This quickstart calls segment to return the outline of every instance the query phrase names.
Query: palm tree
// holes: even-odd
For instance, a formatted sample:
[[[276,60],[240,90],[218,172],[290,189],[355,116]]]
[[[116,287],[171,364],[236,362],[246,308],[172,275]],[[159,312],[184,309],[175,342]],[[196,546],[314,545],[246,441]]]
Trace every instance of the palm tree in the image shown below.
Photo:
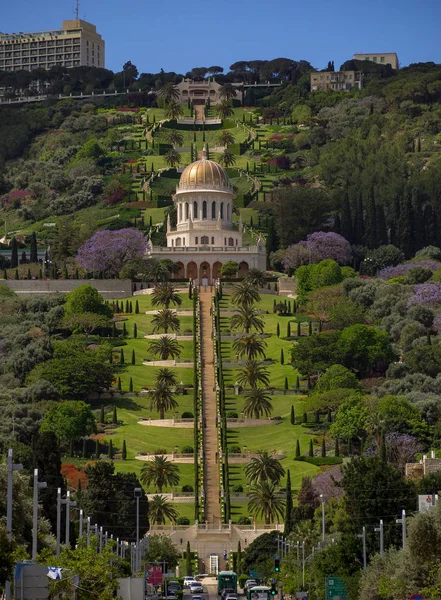
[[[282,520],[283,519],[285,507],[285,500],[277,492],[276,487],[273,483],[267,482],[261,482],[263,483],[256,484],[249,494],[250,500],[248,504],[248,510],[255,518],[261,515],[265,518],[265,524],[269,524],[273,521],[278,521],[279,516]]]
[[[170,274],[169,266],[166,259],[159,260],[155,258],[151,258],[143,262],[143,266],[142,271],[143,280],[148,281],[153,281],[156,287],[158,281],[166,281]]]
[[[226,83],[222,85],[222,86],[219,93],[220,98],[222,98],[226,100],[229,100],[233,98],[237,95],[237,92],[234,86],[230,83]]]
[[[179,89],[171,82],[169,82],[160,89],[158,93],[159,97],[167,103],[173,102],[177,102],[180,97]]]
[[[226,167],[228,167],[233,166],[236,162],[236,158],[234,154],[227,149],[225,149],[221,155],[219,159],[219,163],[220,163]]]
[[[254,307],[248,306],[246,307],[240,307],[234,315],[230,319],[230,327],[233,329],[239,329],[243,331],[247,334],[249,334],[252,328],[262,333],[264,329],[264,321],[259,315],[257,311]]]
[[[180,154],[176,149],[172,148],[165,154],[164,159],[168,166],[172,168],[176,167],[180,162]]]
[[[164,111],[165,117],[169,119],[177,119],[182,116],[184,112],[182,106],[178,103],[177,102],[172,100],[166,104]]]
[[[257,268],[251,268],[245,276],[244,281],[252,285],[259,287],[264,287],[266,280],[265,272]]]
[[[219,118],[224,119],[225,119],[233,114],[233,110],[229,104],[228,100],[222,100],[217,106],[217,111]]]
[[[167,143],[171,144],[175,147],[178,146],[182,146],[184,142],[184,138],[181,132],[180,132],[176,130],[170,130],[166,133],[165,138]]]
[[[245,467],[245,475],[251,484],[260,483],[264,481],[270,481],[277,485],[280,483],[280,479],[285,475],[285,471],[279,460],[269,455],[267,451],[259,451],[256,457],[252,457],[250,462]]]
[[[260,301],[260,294],[252,283],[248,281],[244,281],[233,286],[233,291],[231,297],[231,301],[234,305],[244,307],[249,306],[255,303]]]
[[[175,359],[179,357],[183,348],[184,347],[174,339],[169,336],[165,335],[157,339],[152,340],[149,345],[149,351],[154,357],[159,356],[160,360],[167,360],[170,358]]]
[[[154,495],[149,501],[149,518],[151,522],[157,525],[164,525],[167,518],[174,523],[178,517],[178,513],[173,507],[173,506],[164,496],[160,495]]]
[[[230,131],[226,130],[222,130],[217,139],[218,144],[222,146],[226,146],[230,144],[234,143],[235,139],[233,135]]]
[[[150,402],[150,410],[154,410],[158,411],[161,419],[165,419],[165,411],[176,409],[178,405],[174,398],[172,388],[167,383],[161,382],[156,382],[155,388],[149,392]]]
[[[177,378],[174,372],[167,368],[160,368],[156,373],[156,385],[163,383],[167,385],[172,388],[176,386],[177,382]]]
[[[243,409],[245,416],[254,416],[255,419],[259,419],[261,415],[270,416],[273,408],[271,403],[269,394],[262,388],[258,388],[253,385],[251,391],[246,394]]]
[[[180,296],[176,291],[175,287],[169,282],[165,282],[157,285],[154,290],[152,294],[152,298],[151,302],[152,306],[156,306],[161,305],[168,309],[171,304],[178,306],[180,306],[182,302],[182,298]]]
[[[255,359],[259,356],[265,360],[265,348],[267,347],[267,343],[263,340],[258,338],[255,334],[249,334],[241,337],[235,340],[232,345],[234,351],[237,357],[242,358],[245,354],[249,360]]]
[[[245,364],[240,371],[238,377],[238,384],[245,386],[248,384],[251,388],[255,388],[259,384],[261,384],[268,387],[270,379],[269,378],[269,372],[263,363],[255,360],[248,360]]]
[[[152,319],[153,331],[155,333],[159,330],[164,330],[165,334],[167,334],[169,329],[174,332],[180,331],[180,320],[174,311],[169,309],[164,309],[159,311]]]
[[[179,469],[177,465],[168,461],[166,457],[161,455],[155,455],[154,460],[146,463],[141,469],[140,480],[143,485],[147,486],[153,483],[161,494],[164,486],[175,486],[179,485],[180,478],[179,473]]]

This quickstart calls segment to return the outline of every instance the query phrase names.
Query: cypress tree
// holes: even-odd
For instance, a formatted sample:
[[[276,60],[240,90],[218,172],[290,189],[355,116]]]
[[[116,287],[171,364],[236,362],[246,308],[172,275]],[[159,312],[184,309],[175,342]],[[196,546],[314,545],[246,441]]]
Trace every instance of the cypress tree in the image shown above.
[[[337,437],[335,440],[335,457],[339,457],[340,456],[339,441]]]
[[[277,324],[276,331],[277,337],[280,337],[280,326],[278,322]]]
[[[27,278],[29,280],[33,279],[32,278],[30,269],[28,269]]]
[[[121,451],[122,460],[126,460],[127,456],[126,442],[127,441],[123,440],[122,453]]]
[[[124,351],[121,347],[120,354],[120,364],[124,364],[125,361],[124,356]]]
[[[191,542],[187,541],[186,552],[185,554],[186,558],[186,575],[191,577],[192,573],[192,563],[191,558],[190,543]]]
[[[341,235],[347,240],[351,243],[353,243],[354,234],[353,229],[353,224],[348,194],[349,193],[345,192],[342,207],[342,211],[340,217],[340,225]]]
[[[276,306],[277,302],[276,304],[276,299],[274,299],[273,304],[273,313],[276,313]]]
[[[421,140],[420,136],[418,136],[417,141],[417,152],[421,152]]]
[[[129,311],[131,315],[133,312],[133,305],[131,300],[129,303]]]
[[[73,457],[74,455],[74,444],[73,440],[71,440],[69,446],[69,456]]]
[[[291,301],[288,301],[288,313],[291,314]]]
[[[114,456],[113,444],[112,439],[110,439],[109,444],[109,448],[108,453],[109,459],[113,460]]]
[[[320,415],[319,411],[316,411],[315,414],[315,422],[316,424],[320,424]]]
[[[129,302],[130,301],[126,300],[125,307],[125,312],[126,314],[129,313]]]
[[[354,238],[354,243],[359,245],[363,244],[365,232],[364,219],[363,215],[364,211],[363,203],[361,191],[358,198],[357,209],[354,218],[353,234]]]
[[[287,392],[289,388],[288,379],[289,378],[285,377],[284,390],[284,395],[286,395],[286,391]]]
[[[297,322],[297,337],[301,337],[301,323],[299,322]]]
[[[287,327],[287,338],[290,338],[291,336],[291,324],[292,323],[288,322]]]
[[[297,438],[296,443],[295,458],[299,458],[301,453],[300,450],[300,443],[298,439]]]
[[[113,322],[112,327],[112,337],[115,338],[117,337],[117,329],[116,324],[117,323]]]
[[[307,423],[308,421],[307,412],[304,412],[303,415],[303,423]]]
[[[103,424],[105,423],[105,416],[104,405],[101,406],[100,417],[100,423]]]
[[[286,491],[285,519],[284,530],[284,535],[287,536],[291,533],[292,529],[293,511],[293,504],[290,473],[289,468],[287,472]]]
[[[123,322],[123,336],[127,336],[127,331],[126,324],[127,323]]]
[[[43,279],[43,273],[41,268],[39,269],[39,273],[38,277],[40,280]]]
[[[325,440],[326,439],[322,438],[321,453],[322,458],[325,458],[326,456],[326,447]]]
[[[35,231],[34,231],[31,236],[30,249],[30,263],[38,263],[37,241],[36,235]]]
[[[300,388],[300,378],[298,375],[296,378],[296,389],[299,390]]]
[[[86,438],[83,438],[82,441],[82,458],[87,458],[87,442]]]
[[[116,424],[118,422],[117,419],[117,408],[115,404],[113,407],[113,411],[112,422]]]
[[[119,376],[117,382],[117,387],[118,391],[121,391],[122,389],[121,379]]]
[[[17,268],[15,271],[15,280],[19,280],[19,273]]]
[[[135,314],[139,314],[139,304],[138,300],[136,300],[135,305]]]
[[[313,447],[313,443],[312,439],[310,439],[309,444],[309,453],[308,451],[309,457],[313,457],[314,456]]]
[[[297,303],[295,299],[293,301],[293,313],[295,314],[297,311]]]
[[[291,405],[290,419],[291,425],[295,425],[295,412],[294,405]]]
[[[129,386],[129,392],[133,392],[133,382],[132,377],[130,377]]]
[[[18,265],[18,246],[17,241],[15,237],[12,238],[11,247],[11,268],[16,268]]]
[[[95,445],[95,458],[98,459],[99,457],[100,448],[99,447],[99,440],[96,440]]]
[[[132,365],[136,365],[136,362],[135,351],[133,348],[132,350],[131,363]]]
[[[309,335],[310,336],[311,336],[313,331],[312,330],[312,321],[309,321],[308,329]]]
[[[136,340],[137,336],[137,325],[138,324],[134,323],[133,330],[133,336]]]
[[[115,313],[119,313],[120,311],[119,307],[119,303],[117,299],[116,302],[114,311]]]
[[[3,279],[6,280],[8,279],[7,274],[7,270],[5,269],[4,268]]]
[[[283,366],[284,362],[284,352],[282,347],[280,354],[280,362]]]

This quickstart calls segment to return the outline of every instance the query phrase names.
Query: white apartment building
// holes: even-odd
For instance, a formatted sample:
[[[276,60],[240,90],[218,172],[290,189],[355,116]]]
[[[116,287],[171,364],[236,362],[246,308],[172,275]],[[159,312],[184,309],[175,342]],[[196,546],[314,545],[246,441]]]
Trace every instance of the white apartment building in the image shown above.
[[[96,31],[96,26],[80,19],[63,21],[61,30],[51,30],[26,33],[22,32],[9,34],[0,33],[0,70],[5,71],[33,70],[39,68],[47,70],[57,65],[67,67],[85,66],[105,68],[105,43],[101,36]]]
[[[399,62],[398,57],[396,53],[362,53],[358,54],[354,54],[353,59],[356,60],[368,61],[373,62],[377,64],[384,65],[389,65],[395,70],[399,70]]]

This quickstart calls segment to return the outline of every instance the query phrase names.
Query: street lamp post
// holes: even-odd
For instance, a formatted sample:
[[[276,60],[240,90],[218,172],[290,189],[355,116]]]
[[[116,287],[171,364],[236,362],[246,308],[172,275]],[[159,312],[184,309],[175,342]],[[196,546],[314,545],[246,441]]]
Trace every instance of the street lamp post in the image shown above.
[[[36,561],[37,553],[38,524],[38,490],[42,489],[47,487],[47,482],[38,482],[38,469],[34,469],[34,478],[33,501],[33,527],[32,550],[32,560]]]
[[[66,528],[65,543],[68,548],[70,548],[70,507],[75,507],[77,503],[75,501],[71,501],[70,498],[70,491],[67,491],[67,494],[65,502],[66,506]]]
[[[383,521],[384,520],[380,519],[380,523],[379,527],[374,528],[375,533],[376,532],[379,532],[380,536],[380,554],[383,554],[384,552],[384,532]]]
[[[406,544],[406,538],[407,534],[406,527],[406,512],[403,508],[401,515],[402,513],[401,519],[396,519],[396,523],[402,525],[402,547],[404,551]]]
[[[135,566],[135,570],[138,574],[140,565],[139,564],[140,560],[139,559],[139,501],[142,494],[142,488],[134,488],[134,495],[136,499],[136,547]]]
[[[357,537],[362,539],[363,549],[363,569],[366,569],[367,565],[366,546],[366,529],[364,525],[362,529],[362,534],[357,535]]]
[[[325,540],[325,499],[323,494],[320,494],[321,503],[322,511],[322,540]]]

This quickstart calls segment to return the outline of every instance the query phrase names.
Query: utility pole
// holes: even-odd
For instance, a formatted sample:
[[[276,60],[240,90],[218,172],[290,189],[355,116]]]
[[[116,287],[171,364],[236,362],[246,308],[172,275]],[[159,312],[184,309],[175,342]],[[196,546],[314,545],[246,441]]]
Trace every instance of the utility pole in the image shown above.
[[[305,584],[305,542],[303,539],[302,546],[302,587],[304,590]]]
[[[91,519],[89,515],[87,518],[87,528],[86,532],[87,540],[87,547],[90,547],[90,535],[91,523]]]
[[[8,452],[7,473],[7,521],[6,525],[7,531],[7,537],[9,541],[12,541],[12,524],[13,492],[13,472],[23,469],[23,464],[13,464],[13,449],[9,448]],[[10,600],[11,588],[11,581],[5,581],[5,590],[6,600]]]
[[[380,536],[380,554],[383,554],[384,552],[384,530],[383,521],[384,520],[380,519],[380,523],[379,527],[374,528],[374,532],[379,532]]]
[[[401,519],[396,519],[396,523],[402,525],[402,547],[404,551],[406,544],[406,538],[407,534],[406,527],[406,512],[403,508],[401,515],[402,513]]]
[[[33,527],[32,550],[32,560],[35,561],[37,556],[37,549],[38,527],[38,490],[42,489],[47,487],[47,482],[38,482],[38,470],[37,467],[34,471],[34,477],[33,500]]]
[[[135,572],[138,573],[140,568],[139,540],[139,501],[142,494],[142,488],[134,488],[134,495],[136,499],[136,547],[135,568]]]
[[[75,501],[71,501],[70,498],[70,491],[67,491],[67,494],[65,502],[66,506],[66,526],[65,543],[66,547],[70,548],[70,507],[75,507],[77,503]]]
[[[101,553],[103,549],[103,528],[104,527],[100,526],[99,531],[99,552]]]
[[[362,529],[362,534],[357,535],[357,537],[362,539],[363,549],[363,569],[366,569],[367,565],[366,548],[366,529],[364,525]]]
[[[58,559],[60,555],[61,537],[61,506],[67,503],[67,500],[61,498],[61,488],[57,488],[57,520],[56,543],[56,555]]]
[[[321,503],[322,511],[322,540],[325,540],[325,499],[323,494],[320,494]]]
[[[83,509],[80,509],[79,514],[79,538],[82,538],[83,534]]]
[[[299,556],[300,548],[300,544],[298,540],[296,544],[297,556],[297,592],[299,589],[299,562],[300,554]]]

